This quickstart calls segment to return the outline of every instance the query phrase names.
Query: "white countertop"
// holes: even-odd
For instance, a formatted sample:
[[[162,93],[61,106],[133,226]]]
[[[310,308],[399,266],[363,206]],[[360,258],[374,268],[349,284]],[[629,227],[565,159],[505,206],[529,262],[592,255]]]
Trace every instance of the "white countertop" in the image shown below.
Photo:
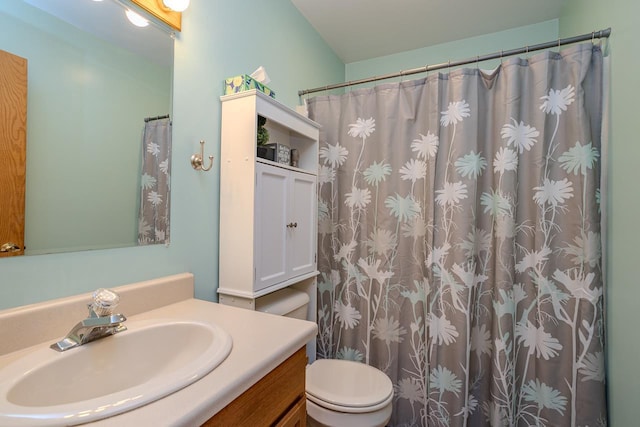
[[[151,319],[163,319],[190,320],[214,323],[226,330],[232,337],[233,345],[231,352],[221,364],[208,374],[185,388],[154,402],[121,414],[84,425],[99,426],[137,427],[146,426],[199,426],[222,409],[308,342],[316,337],[317,325],[311,322],[282,317],[190,298],[127,317],[127,322]],[[5,366],[23,355],[52,342],[46,342],[0,356],[0,367]]]
[[[248,389],[265,375],[316,336],[317,325],[310,322],[281,317],[194,299],[190,299],[130,317],[130,321],[157,318],[182,318],[186,315],[191,319],[206,322],[214,322],[230,333],[233,339],[233,348],[224,362],[206,376],[185,388],[164,398],[134,410],[89,424],[93,426],[199,426]]]

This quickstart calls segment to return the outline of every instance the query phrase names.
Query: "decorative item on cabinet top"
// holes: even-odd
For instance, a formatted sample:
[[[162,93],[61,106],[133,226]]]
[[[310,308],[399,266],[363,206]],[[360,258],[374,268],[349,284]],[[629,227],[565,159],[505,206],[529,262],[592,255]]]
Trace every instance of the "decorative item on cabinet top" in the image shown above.
[[[226,77],[224,84],[224,95],[227,95],[244,91],[255,89],[275,99],[276,93],[264,84],[258,81],[249,75],[244,74],[227,78]]]

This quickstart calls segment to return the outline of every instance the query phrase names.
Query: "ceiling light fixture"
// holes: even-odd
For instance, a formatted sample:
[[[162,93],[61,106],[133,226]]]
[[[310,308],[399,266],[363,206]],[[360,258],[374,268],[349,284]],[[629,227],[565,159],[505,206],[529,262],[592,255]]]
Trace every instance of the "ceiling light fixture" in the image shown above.
[[[163,4],[170,9],[171,9],[177,12],[182,12],[186,10],[189,6],[190,2],[190,0],[162,0]]]
[[[130,10],[126,10],[126,15],[129,21],[134,25],[138,27],[145,27],[149,25],[149,21],[147,20],[137,13]]]

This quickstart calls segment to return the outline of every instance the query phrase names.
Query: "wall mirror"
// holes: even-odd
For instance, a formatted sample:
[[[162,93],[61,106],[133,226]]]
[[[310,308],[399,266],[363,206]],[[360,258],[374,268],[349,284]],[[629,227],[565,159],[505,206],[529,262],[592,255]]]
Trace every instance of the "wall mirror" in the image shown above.
[[[142,197],[141,190],[150,183],[141,166],[145,150],[142,142],[145,119],[170,114],[173,56],[173,38],[169,32],[153,25],[142,28],[133,26],[126,18],[122,2],[113,0],[12,0],[0,2],[0,50],[27,59],[26,158],[26,181],[24,219],[24,254],[28,255],[123,247],[138,245],[139,222],[138,217]],[[6,211],[7,206],[0,206],[0,211]]]

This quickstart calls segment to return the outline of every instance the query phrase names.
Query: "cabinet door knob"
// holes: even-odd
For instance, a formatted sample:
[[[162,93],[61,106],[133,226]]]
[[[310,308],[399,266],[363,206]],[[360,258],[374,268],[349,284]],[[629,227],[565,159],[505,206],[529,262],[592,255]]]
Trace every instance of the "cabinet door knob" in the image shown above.
[[[296,228],[297,226],[297,222],[293,223],[290,223],[285,226],[288,228]]]

